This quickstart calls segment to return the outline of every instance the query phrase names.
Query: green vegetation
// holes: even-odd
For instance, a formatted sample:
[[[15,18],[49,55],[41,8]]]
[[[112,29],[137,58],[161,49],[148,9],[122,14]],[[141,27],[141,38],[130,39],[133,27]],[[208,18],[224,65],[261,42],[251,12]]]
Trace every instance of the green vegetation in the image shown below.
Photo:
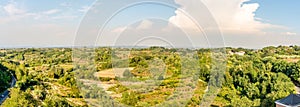
[[[153,47],[141,49],[127,49],[119,48],[115,49],[107,48],[98,48],[94,51],[95,55],[89,54],[80,55],[81,59],[73,59],[82,65],[73,65],[72,58],[72,49],[64,48],[24,49],[2,49],[0,53],[0,92],[5,91],[10,85],[12,73],[17,79],[16,87],[10,89],[10,97],[4,102],[2,106],[50,106],[73,106],[102,105],[109,106],[120,105],[112,100],[112,99],[125,105],[136,106],[152,106],[158,104],[161,106],[177,106],[181,105],[196,106],[203,100],[203,96],[209,87],[207,87],[210,81],[217,86],[216,79],[223,80],[222,87],[211,106],[230,106],[234,107],[263,106],[274,106],[275,101],[297,91],[295,85],[300,84],[300,47],[296,46],[280,46],[278,47],[267,47],[259,50],[255,50],[239,48],[226,48],[227,56],[227,63],[223,78],[214,78],[218,75],[223,75],[222,73],[212,72],[212,66],[215,62],[211,59],[212,52],[207,49],[199,49],[195,50],[183,49],[168,49],[160,47]],[[185,90],[188,94],[190,89],[194,90],[190,100],[179,99],[186,94],[175,90]],[[109,72],[114,72],[112,68],[121,68],[115,71],[118,75],[109,74]],[[88,52],[92,49],[84,48],[80,52]],[[82,59],[93,60],[93,64],[91,64]],[[97,81],[102,81],[103,84],[101,88]],[[127,51],[131,55],[126,55]]]
[[[10,87],[11,79],[11,74],[10,74],[8,69],[2,65],[0,63],[0,85],[1,83],[0,89],[0,93],[1,93],[6,90],[6,89]]]
[[[10,97],[3,104],[4,107],[21,106],[39,106],[37,105],[53,107],[54,106],[86,106],[86,104],[81,97],[74,78],[73,69],[71,58],[71,49],[60,49],[10,49],[2,50],[1,64],[7,68],[6,72],[9,71],[14,74],[17,80],[15,87],[10,89]],[[71,98],[77,99],[79,100],[67,100]]]

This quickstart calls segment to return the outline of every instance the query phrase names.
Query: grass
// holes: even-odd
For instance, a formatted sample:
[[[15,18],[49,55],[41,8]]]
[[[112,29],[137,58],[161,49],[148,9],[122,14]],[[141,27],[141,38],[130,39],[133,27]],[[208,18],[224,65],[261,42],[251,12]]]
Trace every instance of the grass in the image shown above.
[[[132,70],[135,68],[132,67],[128,67],[130,68],[114,68],[100,71],[95,73],[94,76],[97,77],[101,77],[106,78],[104,77],[112,78],[121,77],[122,79],[123,75],[123,74],[126,69]]]

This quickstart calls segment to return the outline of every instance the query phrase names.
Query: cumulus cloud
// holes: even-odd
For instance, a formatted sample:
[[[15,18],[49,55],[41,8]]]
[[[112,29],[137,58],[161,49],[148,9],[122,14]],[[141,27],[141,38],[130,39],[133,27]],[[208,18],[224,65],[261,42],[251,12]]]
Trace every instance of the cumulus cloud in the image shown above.
[[[284,35],[293,36],[297,35],[297,33],[291,32],[285,32]]]
[[[190,19],[189,18],[189,17],[184,14],[186,13],[181,12],[183,11],[177,10],[175,11],[176,15],[177,16],[172,16],[169,20],[170,22],[180,27],[190,29],[197,29],[196,26],[196,24]]]
[[[213,16],[218,24],[221,30],[225,33],[264,33],[262,29],[273,28],[284,28],[281,26],[273,25],[268,23],[264,23],[256,19],[260,19],[255,16],[255,13],[259,7],[259,3],[244,3],[250,0],[229,0],[231,1],[225,0],[201,0],[205,5]],[[192,2],[185,0],[175,0],[176,3],[180,5],[180,8],[179,8],[175,11],[176,15],[171,17],[169,20],[172,23],[185,28],[193,29],[197,26],[180,10],[192,10],[190,7],[193,7],[193,2]],[[201,12],[204,10],[193,10],[195,11]],[[205,28],[206,26],[200,25]]]
[[[154,23],[148,20],[143,20],[137,27],[136,29],[139,30],[147,29],[151,28],[151,27],[153,24]]]
[[[127,27],[118,27],[114,29],[111,31],[114,33],[120,33],[127,29]]]

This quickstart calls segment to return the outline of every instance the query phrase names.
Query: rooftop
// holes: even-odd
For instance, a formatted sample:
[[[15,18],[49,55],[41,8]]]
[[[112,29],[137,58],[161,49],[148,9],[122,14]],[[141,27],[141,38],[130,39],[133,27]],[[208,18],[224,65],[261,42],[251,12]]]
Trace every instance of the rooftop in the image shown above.
[[[296,106],[300,105],[300,94],[290,94],[290,95],[282,99],[276,101],[276,102],[274,103],[283,105],[288,106]]]

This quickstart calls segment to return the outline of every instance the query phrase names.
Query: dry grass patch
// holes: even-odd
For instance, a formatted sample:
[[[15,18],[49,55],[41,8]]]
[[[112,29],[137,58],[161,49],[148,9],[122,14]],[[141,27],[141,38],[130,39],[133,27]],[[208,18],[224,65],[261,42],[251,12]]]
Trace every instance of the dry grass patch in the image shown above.
[[[132,67],[128,67],[130,68],[116,68],[104,70],[97,72],[93,75],[96,77],[108,78],[112,78],[121,77],[122,78],[123,77],[123,73],[124,73],[126,69],[131,70],[135,69]]]

